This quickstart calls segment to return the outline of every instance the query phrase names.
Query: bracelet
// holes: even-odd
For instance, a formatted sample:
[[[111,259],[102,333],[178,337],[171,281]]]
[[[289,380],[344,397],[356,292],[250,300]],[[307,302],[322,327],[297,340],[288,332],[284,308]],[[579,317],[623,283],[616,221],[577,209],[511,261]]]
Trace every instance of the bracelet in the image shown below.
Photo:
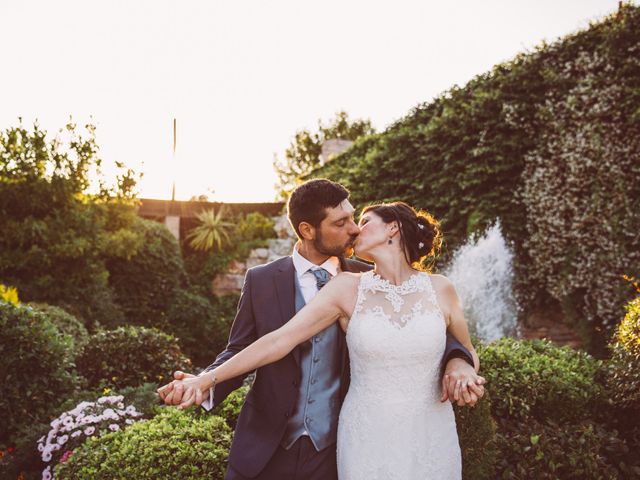
[[[206,376],[208,375],[212,384],[209,388],[214,388],[217,382],[217,379],[213,370],[201,374],[202,376]]]

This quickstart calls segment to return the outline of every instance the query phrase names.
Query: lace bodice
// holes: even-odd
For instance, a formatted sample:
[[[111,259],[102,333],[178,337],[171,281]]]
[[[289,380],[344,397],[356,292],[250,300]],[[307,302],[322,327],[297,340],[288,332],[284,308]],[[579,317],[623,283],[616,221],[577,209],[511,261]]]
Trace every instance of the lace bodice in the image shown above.
[[[346,335],[351,367],[351,384],[340,415],[338,430],[338,467],[340,480],[370,479],[460,479],[461,459],[452,407],[449,402],[440,403],[439,369],[446,342],[446,321],[439,307],[429,273],[417,272],[400,285],[391,284],[372,271],[361,274],[355,308],[347,327]]]

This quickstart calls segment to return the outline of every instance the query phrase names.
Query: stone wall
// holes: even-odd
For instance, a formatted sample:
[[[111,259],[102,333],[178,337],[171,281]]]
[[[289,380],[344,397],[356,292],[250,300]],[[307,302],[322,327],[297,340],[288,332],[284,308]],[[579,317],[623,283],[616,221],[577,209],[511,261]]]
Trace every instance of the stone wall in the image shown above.
[[[274,218],[277,238],[269,240],[267,248],[258,248],[251,251],[248,258],[244,262],[236,261],[231,262],[226,273],[217,275],[212,282],[212,290],[214,295],[218,296],[230,294],[239,294],[243,284],[245,274],[248,269],[252,267],[270,262],[284,256],[290,255],[297,238],[287,219],[286,215],[282,215]]]

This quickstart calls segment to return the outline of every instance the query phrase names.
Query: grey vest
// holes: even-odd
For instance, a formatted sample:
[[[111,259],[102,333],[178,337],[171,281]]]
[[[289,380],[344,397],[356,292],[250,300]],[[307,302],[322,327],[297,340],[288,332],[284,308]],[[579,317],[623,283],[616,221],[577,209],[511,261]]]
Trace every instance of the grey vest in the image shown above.
[[[292,415],[288,421],[282,443],[283,448],[288,449],[306,431],[318,452],[336,442],[338,418],[340,403],[339,399],[341,375],[340,367],[341,361],[338,338],[340,334],[338,321],[330,326],[299,346],[300,354],[301,380],[298,395],[298,399],[294,407]],[[296,273],[294,274],[295,288],[295,303],[297,313],[305,304]]]

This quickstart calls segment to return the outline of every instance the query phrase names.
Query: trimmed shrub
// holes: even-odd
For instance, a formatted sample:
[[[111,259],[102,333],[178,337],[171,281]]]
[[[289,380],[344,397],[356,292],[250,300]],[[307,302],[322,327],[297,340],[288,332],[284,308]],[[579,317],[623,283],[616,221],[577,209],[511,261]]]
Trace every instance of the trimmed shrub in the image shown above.
[[[247,394],[250,388],[247,384],[235,390],[220,404],[214,409],[213,413],[218,416],[223,417],[231,429],[234,430],[236,425],[239,414]]]
[[[590,421],[572,423],[538,422],[530,419],[527,423],[503,423],[498,430],[497,439],[499,454],[495,478],[508,479],[561,479],[592,480],[627,478],[622,472],[610,463],[609,456],[627,448],[625,444],[619,439],[616,432],[610,432]]]
[[[75,373],[72,355],[73,343],[70,336],[61,334],[56,325],[48,319],[46,315],[28,307],[0,302],[0,357],[2,361],[0,365],[0,409],[3,413],[3,420],[0,424],[0,446],[8,443],[21,426],[49,420],[52,411],[61,399],[72,393],[78,384],[78,379]]]
[[[495,474],[498,451],[496,440],[496,426],[491,416],[491,403],[488,392],[481,398],[474,408],[454,406],[457,430],[462,453],[462,467],[463,479],[490,480],[496,479]]]
[[[492,402],[491,406],[494,417],[515,422],[533,417],[540,420],[547,419],[560,422],[565,421],[574,421],[589,417],[597,406],[595,400],[602,394],[602,388],[594,381],[600,362],[584,352],[574,350],[569,347],[558,347],[545,340],[522,341],[509,338],[504,338],[486,345],[479,345],[478,350],[483,371],[492,395]]]
[[[51,305],[38,303],[30,303],[27,305],[35,310],[46,315],[48,319],[54,323],[62,334],[66,334],[70,336],[73,342],[73,347],[75,351],[79,351],[87,343],[89,338],[89,334],[84,324],[73,315],[64,310],[63,308]]]
[[[56,479],[91,480],[112,479],[116,471],[121,478],[174,478],[197,479],[206,478],[219,479],[224,477],[231,438],[231,432],[224,419],[216,416],[196,414],[190,411],[180,411],[174,408],[166,408],[153,419],[136,423],[123,431],[111,433],[96,439],[89,439],[85,444],[75,451],[65,463],[56,466],[54,473]]]
[[[106,331],[101,331],[90,337],[89,343],[85,346],[76,358],[77,369],[87,380],[90,387],[111,387],[120,388],[128,386],[136,386],[149,381],[160,383],[164,380],[170,378],[173,371],[179,369],[190,372],[192,362],[182,354],[176,339],[172,336],[153,328],[128,326]]]

